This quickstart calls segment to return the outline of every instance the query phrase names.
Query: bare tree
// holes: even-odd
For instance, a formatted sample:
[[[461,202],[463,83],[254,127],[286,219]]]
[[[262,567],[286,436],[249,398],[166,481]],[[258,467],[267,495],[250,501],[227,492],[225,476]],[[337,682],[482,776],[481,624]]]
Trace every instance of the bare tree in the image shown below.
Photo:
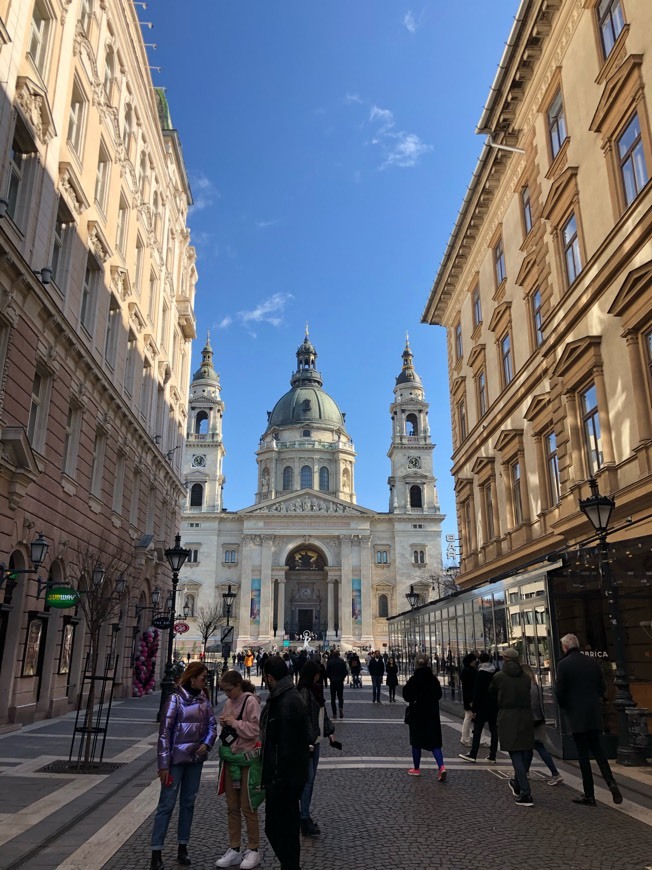
[[[220,605],[216,604],[211,604],[213,605],[200,607],[196,619],[198,630],[203,642],[203,652],[205,657],[207,645],[210,638],[217,630],[223,620],[222,609]]]
[[[97,546],[89,542],[81,543],[79,547],[66,551],[68,579],[78,592],[78,607],[84,617],[89,639],[87,667],[92,676],[96,676],[100,662],[100,639],[103,625],[118,618],[120,607],[120,598],[125,589],[124,575],[130,566],[122,549],[101,541]],[[91,762],[92,746],[93,709],[96,701],[95,681],[91,679],[86,703],[84,719],[85,735],[84,762],[87,766]]]
[[[454,576],[445,569],[431,571],[423,578],[431,585],[436,599],[445,597],[459,591],[459,587]]]

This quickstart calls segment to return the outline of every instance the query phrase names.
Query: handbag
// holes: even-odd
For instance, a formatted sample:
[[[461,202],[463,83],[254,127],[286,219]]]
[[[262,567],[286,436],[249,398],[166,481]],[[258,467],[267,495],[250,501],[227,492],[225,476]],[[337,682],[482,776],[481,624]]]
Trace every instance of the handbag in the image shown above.
[[[237,731],[230,725],[223,725],[219,736],[220,742],[225,746],[231,746],[238,737]],[[236,721],[242,720],[242,716],[248,699],[247,697],[243,703],[239,714]]]

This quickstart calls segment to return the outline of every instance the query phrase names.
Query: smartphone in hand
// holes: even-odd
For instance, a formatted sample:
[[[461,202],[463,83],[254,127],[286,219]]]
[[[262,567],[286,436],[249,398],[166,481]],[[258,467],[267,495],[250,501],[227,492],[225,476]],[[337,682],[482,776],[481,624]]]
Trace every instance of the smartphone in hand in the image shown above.
[[[331,740],[330,743],[331,747],[332,747],[338,750],[342,750],[343,747],[341,742],[336,740]]]

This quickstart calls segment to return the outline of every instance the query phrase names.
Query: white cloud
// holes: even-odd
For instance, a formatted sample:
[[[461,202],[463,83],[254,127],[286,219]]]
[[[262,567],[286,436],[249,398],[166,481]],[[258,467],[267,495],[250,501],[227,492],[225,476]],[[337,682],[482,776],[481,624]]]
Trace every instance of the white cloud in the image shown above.
[[[258,221],[256,225],[258,229],[264,230],[272,227],[278,225],[280,221],[278,219],[269,220],[265,221],[265,220]]]
[[[231,325],[233,321],[233,317],[226,315],[219,323],[215,324],[215,328],[222,329],[226,328]]]
[[[372,122],[378,121],[382,124],[382,128],[391,128],[394,124],[394,119],[393,112],[388,109],[384,109],[375,105],[370,109],[369,121]]]
[[[236,314],[240,320],[246,327],[253,323],[267,323],[275,327],[279,327],[284,321],[284,310],[289,301],[293,299],[292,294],[286,293],[276,293],[259,304],[254,309],[241,311]]]
[[[190,208],[190,212],[203,210],[213,205],[213,202],[220,197],[220,193],[209,178],[202,172],[190,174],[190,183],[193,194],[193,204]]]
[[[363,102],[362,98],[357,93],[353,93],[347,92],[345,96],[344,101],[348,104],[362,104]]]
[[[411,33],[415,33],[417,29],[418,25],[412,11],[408,10],[404,17],[403,22],[404,27]]]
[[[423,142],[417,134],[401,132],[396,134],[392,134],[387,141],[388,145],[393,138],[393,146],[388,149],[387,155],[381,167],[383,169],[393,166],[404,167],[414,167],[422,155],[432,150],[432,146]]]

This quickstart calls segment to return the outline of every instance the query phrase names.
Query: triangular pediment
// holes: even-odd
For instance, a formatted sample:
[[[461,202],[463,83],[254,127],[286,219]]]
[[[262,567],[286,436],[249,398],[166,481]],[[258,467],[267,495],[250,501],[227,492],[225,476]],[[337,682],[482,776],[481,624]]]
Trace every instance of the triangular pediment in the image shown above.
[[[542,215],[545,220],[550,220],[555,211],[558,204],[569,186],[577,183],[578,166],[569,166],[556,178],[552,184],[544,205]]]
[[[305,489],[297,492],[288,493],[276,498],[242,509],[236,513],[249,516],[257,514],[290,515],[319,515],[333,517],[346,515],[351,516],[375,516],[376,512],[337,498],[321,492],[309,489]]]
[[[639,322],[648,318],[650,313],[650,300],[649,295],[652,284],[652,259],[628,273],[621,287],[609,309],[608,313],[618,317],[626,318],[629,328],[637,326]]]
[[[507,301],[497,306],[494,311],[488,326],[490,331],[494,332],[509,318],[511,309],[511,302]]]
[[[523,429],[503,429],[498,438],[495,445],[495,449],[502,452],[509,448],[514,442],[522,442],[523,434]]]
[[[619,107],[622,103],[620,98],[623,90],[627,85],[629,78],[632,74],[640,78],[643,56],[639,54],[628,55],[624,62],[619,66],[617,70],[607,81],[590,125],[589,130],[593,132],[601,132],[605,121],[617,103]],[[622,110],[618,107],[618,115],[620,116]]]
[[[478,361],[485,358],[485,343],[481,343],[474,346],[469,354],[468,361],[469,367],[473,369]]]
[[[490,457],[481,456],[476,458],[472,467],[471,470],[474,475],[482,474],[483,471],[489,467],[494,467],[495,463],[495,457],[492,456]]]
[[[543,414],[545,414],[550,405],[551,397],[550,391],[548,391],[534,396],[524,414],[524,418],[531,423]]]
[[[526,282],[528,276],[532,270],[536,269],[537,254],[535,249],[526,254],[523,260],[517,276],[515,280],[516,285],[523,286]]]
[[[601,340],[599,336],[587,336],[587,337],[576,340],[566,345],[552,372],[552,377],[562,377],[573,368],[574,364],[588,354],[594,357],[599,357],[600,347]]]

